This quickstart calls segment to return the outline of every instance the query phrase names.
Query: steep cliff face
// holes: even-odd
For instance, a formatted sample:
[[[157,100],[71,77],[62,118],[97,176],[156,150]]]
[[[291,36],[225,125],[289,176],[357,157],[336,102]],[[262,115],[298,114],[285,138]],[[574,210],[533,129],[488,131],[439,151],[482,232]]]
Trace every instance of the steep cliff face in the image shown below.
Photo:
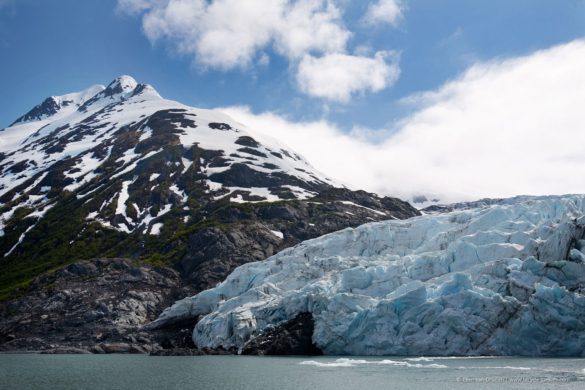
[[[445,212],[432,213],[402,221],[394,220],[368,224],[323,236],[284,250],[265,261],[242,265],[218,286],[177,302],[148,327],[153,329],[180,321],[193,321],[193,342],[200,348],[219,348],[246,351],[248,346],[259,345],[268,350],[267,340],[280,340],[274,333],[275,326],[283,329],[301,313],[309,314],[314,321],[313,344],[327,354],[374,355],[483,355],[584,356],[585,345],[585,195],[556,197],[522,197],[454,205]]]

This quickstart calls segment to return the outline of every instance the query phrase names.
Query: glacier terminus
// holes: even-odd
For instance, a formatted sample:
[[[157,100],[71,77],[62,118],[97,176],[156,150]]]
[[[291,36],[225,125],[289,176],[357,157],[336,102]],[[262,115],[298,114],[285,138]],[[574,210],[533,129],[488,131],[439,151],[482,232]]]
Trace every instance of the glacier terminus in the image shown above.
[[[236,269],[225,281],[213,288],[177,302],[148,327],[155,328],[190,319],[194,324],[193,341],[200,348],[234,348],[240,351],[253,339],[303,313],[310,313],[314,320],[313,343],[326,354],[345,355],[512,355],[535,356],[583,356],[585,349],[585,195],[522,197],[458,204],[446,209],[433,208],[424,215],[414,218],[371,223],[322,236],[286,249],[264,261],[246,264]]]

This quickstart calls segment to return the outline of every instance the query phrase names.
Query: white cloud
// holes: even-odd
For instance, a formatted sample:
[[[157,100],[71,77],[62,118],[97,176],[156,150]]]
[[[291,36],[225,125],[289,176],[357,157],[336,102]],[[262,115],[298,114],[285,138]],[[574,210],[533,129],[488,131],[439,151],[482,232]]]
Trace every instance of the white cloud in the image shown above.
[[[402,1],[398,0],[380,0],[377,2],[369,5],[365,16],[364,17],[364,21],[369,24],[380,24],[385,23],[396,26],[402,17],[404,7]]]
[[[343,54],[330,54],[317,58],[307,55],[300,61],[297,77],[298,85],[302,91],[312,96],[340,102],[348,102],[355,93],[377,92],[393,84],[397,79],[400,73],[398,65],[398,55],[393,52],[379,51],[372,58],[368,57]]]
[[[282,20],[275,21],[275,43],[279,52],[287,57],[297,59],[310,52],[324,53],[343,52],[351,33],[343,24],[340,10],[332,1],[310,0],[302,0],[294,2],[287,2],[283,9]]]
[[[118,0],[117,11],[133,15],[142,15],[143,31],[151,42],[165,41],[178,53],[191,56],[198,65],[225,70],[245,69],[251,66],[267,64],[265,50],[270,49],[288,59],[291,64],[289,71],[298,72],[296,77],[302,90],[314,96],[346,103],[355,92],[378,91],[391,85],[400,72],[393,56],[387,56],[388,52],[379,52],[372,58],[347,55],[347,44],[352,35],[343,22],[342,14],[344,2],[338,3],[334,0],[152,0]],[[335,91],[326,91],[323,86],[331,81],[331,75],[319,70],[316,66],[324,66],[337,74],[341,86]]]
[[[458,78],[433,91],[412,98],[421,106],[401,122],[398,132],[381,142],[367,142],[363,138],[345,134],[328,122],[295,123],[270,113],[256,115],[244,108],[228,108],[227,112],[250,127],[279,138],[304,155],[320,170],[356,188],[407,197],[417,194],[436,194],[446,201],[531,194],[585,193],[585,108],[585,41],[579,40],[521,57],[474,65]]]
[[[309,52],[325,53],[345,50],[346,43],[351,34],[345,27],[341,19],[341,12],[331,1],[323,0],[245,0],[215,0],[211,1],[201,0],[118,0],[118,10],[132,14],[143,14],[143,28],[146,35],[152,42],[167,40],[179,53],[193,56],[198,64],[224,69],[245,68],[251,65],[256,54],[271,44],[282,55],[291,59],[299,58]]]

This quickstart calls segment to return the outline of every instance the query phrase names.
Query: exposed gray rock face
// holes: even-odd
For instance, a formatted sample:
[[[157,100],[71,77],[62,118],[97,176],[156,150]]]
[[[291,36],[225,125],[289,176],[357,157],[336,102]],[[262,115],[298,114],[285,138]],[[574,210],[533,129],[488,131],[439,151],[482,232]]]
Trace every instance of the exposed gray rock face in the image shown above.
[[[142,331],[141,326],[157,317],[160,310],[182,294],[179,274],[174,270],[162,267],[138,266],[126,259],[100,259],[75,263],[57,271],[39,276],[30,286],[27,294],[21,298],[0,304],[0,351],[35,350],[50,353],[146,353],[159,348],[157,336]]]

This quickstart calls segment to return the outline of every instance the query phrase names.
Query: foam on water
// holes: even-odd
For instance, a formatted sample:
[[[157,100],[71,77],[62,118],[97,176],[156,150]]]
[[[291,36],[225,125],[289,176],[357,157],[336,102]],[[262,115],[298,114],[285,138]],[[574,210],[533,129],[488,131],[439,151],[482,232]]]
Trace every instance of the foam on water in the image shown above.
[[[477,369],[498,370],[521,370],[525,371],[527,370],[531,370],[533,369],[528,367],[504,366],[461,366],[457,368],[462,370]]]
[[[417,357],[415,358],[407,358],[404,360],[418,362],[420,361],[424,361],[427,362],[434,361],[434,358],[422,357]]]
[[[447,366],[439,364],[430,364],[426,365],[418,363],[411,363],[407,361],[399,361],[386,359],[373,361],[359,359],[339,358],[332,362],[320,362],[312,360],[299,362],[300,365],[308,365],[320,367],[352,367],[364,365],[382,365],[397,366],[415,368],[448,368]]]
[[[301,365],[330,368],[345,367],[356,367],[368,365],[383,366],[389,366],[413,368],[431,368],[459,370],[488,370],[539,371],[543,373],[549,373],[567,375],[576,374],[580,377],[585,373],[585,369],[575,371],[549,368],[536,369],[531,367],[507,365],[501,366],[483,366],[479,365],[467,366],[460,365],[456,366],[449,366],[444,364],[432,363],[436,360],[448,361],[451,360],[456,361],[478,359],[493,359],[493,357],[421,357],[404,358],[403,360],[392,360],[388,359],[378,360],[353,359],[349,358],[339,358],[333,361],[324,361],[306,360],[299,363]],[[431,364],[422,364],[417,362],[426,362]]]

